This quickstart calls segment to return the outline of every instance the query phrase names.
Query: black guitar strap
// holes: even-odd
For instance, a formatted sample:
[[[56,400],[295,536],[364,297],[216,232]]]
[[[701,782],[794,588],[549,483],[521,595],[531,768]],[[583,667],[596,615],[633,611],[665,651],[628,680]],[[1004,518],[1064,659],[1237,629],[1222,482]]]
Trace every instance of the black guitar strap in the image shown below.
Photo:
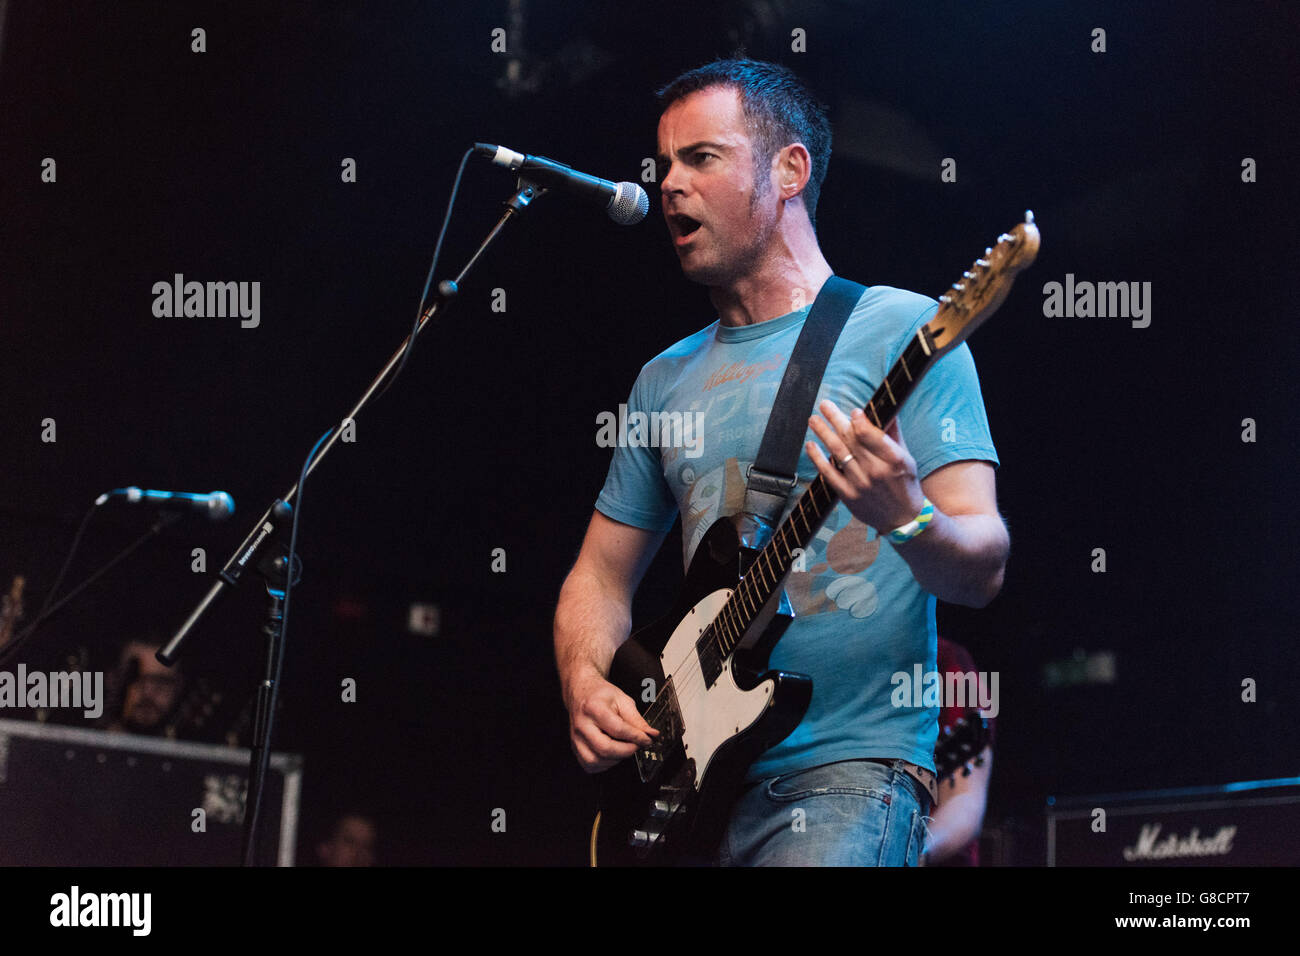
[[[820,290],[801,331],[780,384],[756,459],[748,474],[744,510],[773,522],[779,517],[797,481],[797,466],[816,397],[831,353],[850,314],[867,287],[832,275]]]

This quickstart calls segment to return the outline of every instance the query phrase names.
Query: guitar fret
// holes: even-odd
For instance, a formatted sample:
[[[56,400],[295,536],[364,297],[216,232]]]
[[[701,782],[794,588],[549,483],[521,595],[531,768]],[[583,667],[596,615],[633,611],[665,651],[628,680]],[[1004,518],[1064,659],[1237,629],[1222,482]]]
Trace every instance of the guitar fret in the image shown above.
[[[801,500],[792,513],[792,516],[797,514],[799,518],[803,520],[805,527],[805,533],[811,533],[811,528],[808,522],[807,516],[803,512],[803,504]]]
[[[751,588],[747,588],[743,580],[737,588],[728,604],[734,606],[731,612],[732,632],[729,649],[733,648],[738,645],[745,632],[756,617],[756,613],[753,609],[754,597]]]
[[[746,589],[743,582],[739,588],[738,588],[736,593],[740,595],[742,603],[742,607],[746,610],[748,614],[753,615],[756,613],[752,606],[747,606],[745,602],[746,595],[744,593]]]
[[[721,651],[724,655],[729,652],[735,643],[735,639],[732,633],[734,629],[733,615],[724,607],[723,611],[716,620],[721,621],[721,633],[719,634]]]
[[[815,506],[816,502],[816,496],[822,480],[820,475],[810,483],[807,489],[806,499]]]
[[[876,427],[883,430],[883,426],[880,418],[875,408],[874,399],[868,401],[867,410],[871,415],[874,420]]]
[[[931,354],[931,349],[925,336],[925,327],[923,326],[917,333],[914,341],[919,343],[924,355],[928,358]]]
[[[898,363],[902,368],[910,383],[914,380],[906,361],[906,348],[904,352],[899,358]]]
[[[784,555],[780,553],[781,547],[773,548],[773,553],[766,556],[768,567],[772,576],[771,589],[775,589],[780,582],[788,566],[787,561]]]
[[[883,386],[888,393],[890,402],[896,407],[898,403],[894,396],[889,380],[888,373],[884,379]]]
[[[792,553],[793,549],[785,540],[783,536],[778,536],[775,540],[779,547],[779,552],[776,556],[777,562],[778,581],[790,568],[793,558]]]

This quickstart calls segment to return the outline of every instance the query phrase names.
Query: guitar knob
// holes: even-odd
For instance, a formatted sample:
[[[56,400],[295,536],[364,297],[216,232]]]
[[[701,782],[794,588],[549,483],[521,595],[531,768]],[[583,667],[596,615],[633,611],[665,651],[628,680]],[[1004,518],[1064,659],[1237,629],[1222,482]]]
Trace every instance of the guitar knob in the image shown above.
[[[629,845],[635,847],[645,847],[661,841],[661,832],[654,830],[641,830],[637,829],[630,832],[628,840]]]
[[[671,807],[668,801],[656,799],[653,803],[650,809],[651,817],[658,819],[667,818],[671,812]]]

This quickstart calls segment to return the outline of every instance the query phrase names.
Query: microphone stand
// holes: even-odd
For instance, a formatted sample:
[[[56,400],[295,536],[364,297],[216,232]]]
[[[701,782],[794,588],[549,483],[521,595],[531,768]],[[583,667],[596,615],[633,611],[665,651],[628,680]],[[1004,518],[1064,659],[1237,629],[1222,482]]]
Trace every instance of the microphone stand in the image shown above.
[[[248,801],[244,814],[243,865],[257,865],[257,822],[261,814],[263,769],[270,752],[271,706],[275,688],[276,660],[285,645],[282,606],[288,568],[292,562],[294,584],[299,579],[300,561],[290,554],[283,539],[292,515],[292,503],[301,486],[296,481],[282,497],[272,502],[222,568],[214,584],[165,647],[155,655],[159,661],[169,666],[178,660],[183,646],[202,617],[218,599],[235,587],[250,563],[265,577],[269,600],[267,616],[262,628],[266,651],[265,677],[258,689],[248,783]],[[458,293],[460,284],[508,222],[547,190],[537,183],[521,175],[515,193],[504,203],[506,210],[455,278],[439,283],[439,298],[429,305],[417,323],[309,463],[303,475],[309,475],[336,444],[348,420],[354,422],[401,360],[406,349],[438,312]],[[272,541],[278,553],[269,560],[258,560]]]

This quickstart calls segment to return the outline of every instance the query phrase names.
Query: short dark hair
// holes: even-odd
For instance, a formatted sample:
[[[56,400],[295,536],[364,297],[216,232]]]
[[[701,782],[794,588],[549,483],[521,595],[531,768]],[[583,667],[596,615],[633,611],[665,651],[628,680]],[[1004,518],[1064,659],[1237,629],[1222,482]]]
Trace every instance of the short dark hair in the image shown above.
[[[832,130],[825,107],[790,69],[777,64],[747,59],[720,59],[684,73],[656,93],[662,111],[691,94],[717,85],[736,89],[757,151],[753,157],[757,179],[766,182],[758,173],[769,168],[773,156],[781,149],[794,142],[804,143],[811,157],[810,177],[802,195],[811,222],[815,225],[815,211],[831,153]]]

